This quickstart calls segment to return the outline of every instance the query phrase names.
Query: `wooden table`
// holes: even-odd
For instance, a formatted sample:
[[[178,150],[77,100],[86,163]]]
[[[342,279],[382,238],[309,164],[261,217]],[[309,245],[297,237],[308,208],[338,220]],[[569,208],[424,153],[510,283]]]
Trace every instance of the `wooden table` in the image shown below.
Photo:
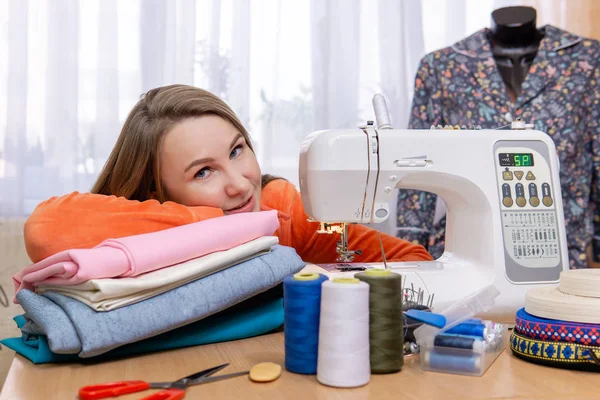
[[[542,398],[563,399],[572,398],[585,399],[600,398],[600,375],[596,373],[562,370],[531,364],[515,358],[507,348],[481,378],[428,372],[421,371],[418,357],[408,357],[401,373],[386,375],[372,375],[369,385],[352,389],[336,389],[319,384],[314,376],[297,375],[283,370],[281,378],[274,382],[261,384],[252,382],[245,376],[189,388],[186,398],[195,399],[223,398],[228,399],[410,399],[416,400],[482,398],[538,399]],[[232,364],[218,374],[246,370],[258,362],[269,361],[284,365],[284,339],[283,332],[244,340],[182,349],[91,365],[69,364],[49,364],[36,366],[20,356],[15,357],[1,394],[0,399],[75,399],[79,387],[88,384],[124,380],[140,379],[152,381],[163,381],[174,380],[199,370],[227,362]],[[139,393],[118,398],[124,400],[142,398]]]

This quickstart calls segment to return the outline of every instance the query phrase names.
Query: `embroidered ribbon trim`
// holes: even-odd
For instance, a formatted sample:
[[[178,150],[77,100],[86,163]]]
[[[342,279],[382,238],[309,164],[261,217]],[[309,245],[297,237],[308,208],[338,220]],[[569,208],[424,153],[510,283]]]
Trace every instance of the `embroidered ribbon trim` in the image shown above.
[[[524,337],[513,331],[510,337],[510,346],[512,350],[529,358],[534,358],[554,361],[562,363],[591,363],[600,366],[600,347],[583,345],[575,343],[559,342],[554,341],[550,342],[531,339]]]

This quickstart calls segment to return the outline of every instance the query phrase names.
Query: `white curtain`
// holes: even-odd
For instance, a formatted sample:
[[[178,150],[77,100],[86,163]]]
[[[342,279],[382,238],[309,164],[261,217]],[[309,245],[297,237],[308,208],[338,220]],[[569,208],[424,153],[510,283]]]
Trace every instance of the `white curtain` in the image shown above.
[[[175,83],[192,84],[209,90],[227,100],[251,132],[263,172],[282,176],[297,184],[298,145],[307,134],[318,129],[355,127],[373,118],[371,99],[376,92],[386,95],[394,127],[406,127],[418,61],[425,53],[447,45],[488,24],[490,11],[500,4],[495,0],[130,0],[0,0],[0,216],[27,216],[42,200],[74,191],[88,191],[106,160],[129,110],[144,92],[154,87]],[[390,217],[390,231],[395,221]]]

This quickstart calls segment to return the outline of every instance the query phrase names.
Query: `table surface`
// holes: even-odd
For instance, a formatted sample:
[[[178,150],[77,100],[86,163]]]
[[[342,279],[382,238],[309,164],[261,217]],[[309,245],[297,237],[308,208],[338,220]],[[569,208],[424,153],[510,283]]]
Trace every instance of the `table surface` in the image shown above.
[[[187,398],[220,398],[269,399],[297,398],[310,399],[423,399],[506,398],[516,399],[537,398],[598,398],[600,377],[597,373],[565,370],[535,365],[515,358],[507,347],[481,378],[421,371],[418,356],[407,357],[402,372],[385,375],[372,375],[369,384],[359,388],[343,389],[328,387],[318,383],[315,376],[293,374],[283,369],[281,377],[272,383],[254,383],[244,376],[188,388]],[[282,332],[243,340],[180,349],[89,365],[77,364],[55,364],[35,365],[17,354],[14,359],[1,394],[0,399],[76,399],[79,387],[89,384],[126,380],[169,381],[209,367],[229,362],[229,366],[216,375],[246,370],[256,363],[269,361],[284,365],[284,337]],[[147,392],[123,396],[118,399],[139,399],[154,392]]]

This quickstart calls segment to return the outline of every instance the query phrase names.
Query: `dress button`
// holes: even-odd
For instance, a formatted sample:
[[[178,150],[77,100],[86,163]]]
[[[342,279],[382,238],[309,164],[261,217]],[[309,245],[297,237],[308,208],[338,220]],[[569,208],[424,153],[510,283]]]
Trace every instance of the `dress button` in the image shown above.
[[[512,122],[513,118],[511,113],[509,112],[507,112],[504,117],[505,117],[505,118],[508,122]]]

